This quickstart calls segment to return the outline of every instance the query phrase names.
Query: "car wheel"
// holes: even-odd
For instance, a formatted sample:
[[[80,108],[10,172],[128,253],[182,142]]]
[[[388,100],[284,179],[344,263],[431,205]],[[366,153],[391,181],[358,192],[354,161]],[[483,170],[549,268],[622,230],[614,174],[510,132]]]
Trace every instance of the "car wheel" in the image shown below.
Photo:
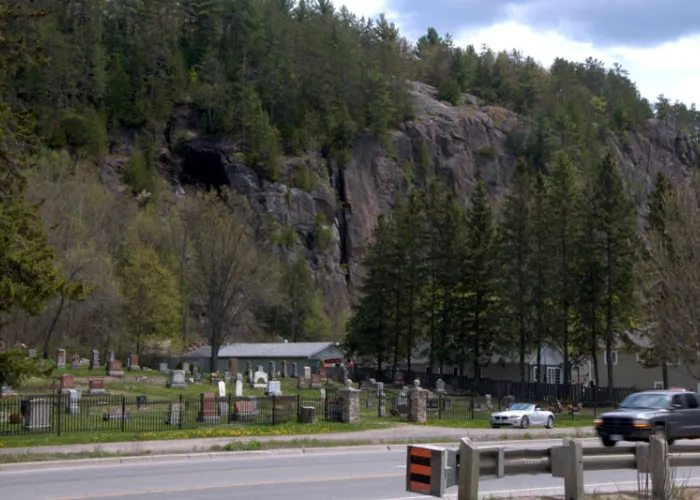
[[[608,438],[604,438],[606,437],[602,438],[601,437],[602,443],[605,447],[614,447],[616,444],[616,442]]]
[[[521,423],[521,428],[523,429],[527,429],[529,426],[529,420],[526,416],[522,418]]]
[[[554,428],[554,423],[555,425],[554,418],[550,416],[547,421],[546,428],[550,429]]]

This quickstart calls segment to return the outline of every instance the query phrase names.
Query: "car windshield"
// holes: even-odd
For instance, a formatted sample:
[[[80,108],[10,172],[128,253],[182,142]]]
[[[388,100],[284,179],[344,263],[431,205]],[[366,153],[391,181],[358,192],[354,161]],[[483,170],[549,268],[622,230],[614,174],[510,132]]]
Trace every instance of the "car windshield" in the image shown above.
[[[510,410],[523,411],[531,411],[534,409],[534,405],[525,403],[514,403],[510,408]]]
[[[619,408],[628,409],[663,409],[668,407],[668,398],[666,394],[642,393],[633,394],[624,399]]]

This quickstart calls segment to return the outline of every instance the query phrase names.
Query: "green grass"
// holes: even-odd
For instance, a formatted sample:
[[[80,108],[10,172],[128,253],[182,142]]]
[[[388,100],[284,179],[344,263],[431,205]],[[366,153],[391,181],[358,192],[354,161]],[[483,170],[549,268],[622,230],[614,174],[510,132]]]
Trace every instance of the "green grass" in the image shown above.
[[[0,439],[0,448],[6,448],[82,444],[93,444],[117,442],[132,442],[158,440],[171,440],[205,438],[239,438],[273,436],[320,434],[339,432],[350,432],[386,428],[394,424],[376,422],[361,422],[354,424],[348,424],[329,422],[318,422],[312,425],[290,422],[273,426],[269,425],[247,424],[234,424],[224,427],[196,428],[158,432],[121,432],[116,430],[93,432],[75,432],[63,434],[59,437],[55,434],[43,434],[10,436]]]

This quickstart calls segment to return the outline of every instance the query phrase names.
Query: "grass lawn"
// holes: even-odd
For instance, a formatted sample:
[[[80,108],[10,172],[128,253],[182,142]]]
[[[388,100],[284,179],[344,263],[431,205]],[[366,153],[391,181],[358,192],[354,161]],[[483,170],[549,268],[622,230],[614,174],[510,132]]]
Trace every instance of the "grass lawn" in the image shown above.
[[[160,432],[130,432],[110,431],[88,432],[74,432],[63,434],[59,437],[55,434],[42,434],[7,436],[0,439],[0,448],[9,448],[35,446],[44,446],[68,444],[82,444],[162,440],[192,439],[199,438],[230,438],[318,434],[340,432],[350,432],[386,428],[397,424],[393,422],[381,422],[375,421],[348,424],[329,422],[318,422],[312,425],[308,425],[290,422],[273,426],[266,425],[248,424],[177,430],[172,430]]]

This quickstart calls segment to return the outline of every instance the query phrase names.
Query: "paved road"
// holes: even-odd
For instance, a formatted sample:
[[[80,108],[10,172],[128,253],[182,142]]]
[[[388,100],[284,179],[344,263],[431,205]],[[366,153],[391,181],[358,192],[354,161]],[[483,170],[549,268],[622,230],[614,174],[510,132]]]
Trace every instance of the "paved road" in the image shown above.
[[[276,456],[273,451],[200,460],[186,460],[137,464],[78,466],[40,470],[0,471],[0,490],[3,498],[20,498],[24,500],[193,500],[216,500],[278,498],[313,500],[393,500],[431,498],[405,493],[405,450],[367,452],[346,450],[323,450],[303,455]],[[482,480],[480,490],[482,497],[509,497],[527,495],[554,495],[564,493],[562,480],[541,475]],[[605,491],[634,490],[638,478],[635,471],[586,472],[585,480],[589,491]],[[678,469],[677,478],[689,484],[700,484],[700,469]],[[557,442],[503,443],[506,447],[548,447]],[[456,498],[455,488],[451,488],[445,498]],[[596,445],[595,440],[585,440],[584,445]]]

